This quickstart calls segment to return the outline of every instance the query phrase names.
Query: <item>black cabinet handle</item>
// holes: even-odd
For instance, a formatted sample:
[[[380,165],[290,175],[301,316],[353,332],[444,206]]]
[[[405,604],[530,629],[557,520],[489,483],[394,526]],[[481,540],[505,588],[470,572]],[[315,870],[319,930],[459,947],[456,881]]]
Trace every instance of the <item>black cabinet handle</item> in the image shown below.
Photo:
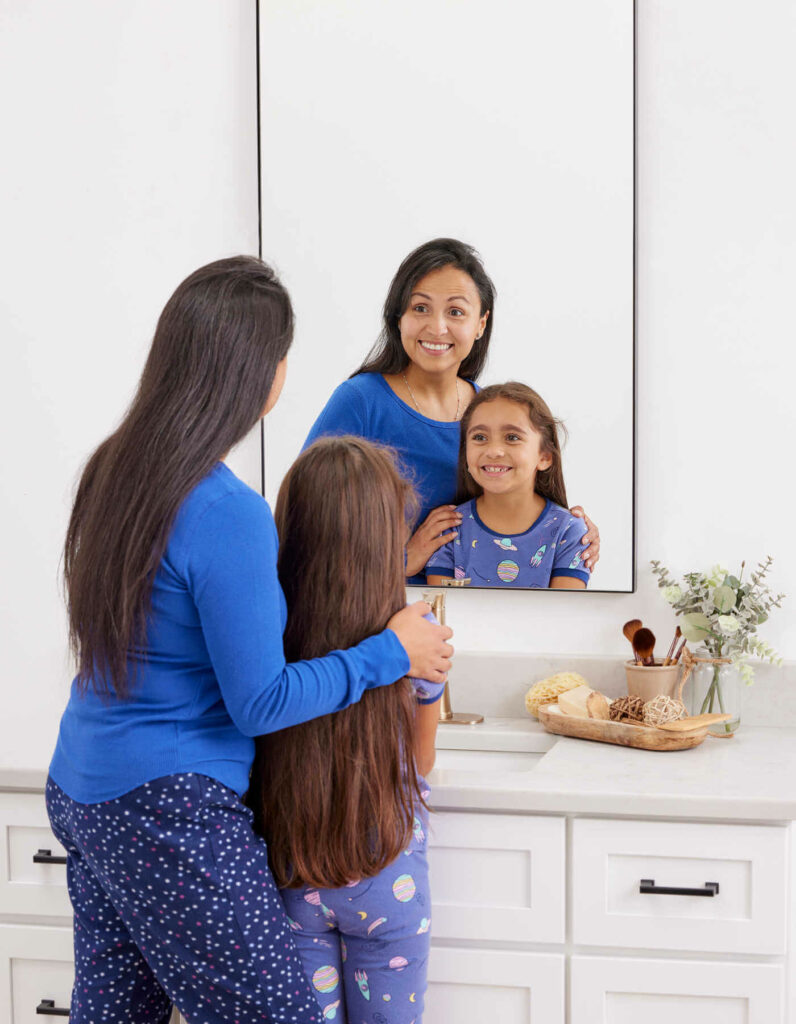
[[[39,849],[36,854],[33,855],[33,863],[60,864],[66,865],[67,861],[67,857],[56,856],[52,855],[51,849]]]
[[[68,1017],[70,1013],[69,1008],[56,1007],[54,1000],[46,999],[42,999],[36,1009],[36,1014],[54,1016],[59,1016]]]
[[[719,883],[715,882],[706,882],[703,888],[693,888],[662,886],[656,886],[654,880],[648,879],[642,879],[640,882],[639,892],[642,894],[667,894],[692,896],[715,897],[719,892]]]

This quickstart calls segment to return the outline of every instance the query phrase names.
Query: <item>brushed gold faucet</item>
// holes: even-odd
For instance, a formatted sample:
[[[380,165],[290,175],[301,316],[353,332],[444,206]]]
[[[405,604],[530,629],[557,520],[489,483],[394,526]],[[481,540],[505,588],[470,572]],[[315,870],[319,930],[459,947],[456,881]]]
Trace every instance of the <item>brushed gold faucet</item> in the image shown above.
[[[448,680],[439,703],[440,711],[439,720],[441,724],[458,724],[469,725],[481,723],[485,720],[482,715],[471,713],[453,713],[450,696],[450,684]],[[433,614],[440,624],[445,625],[445,593],[430,593],[424,595],[424,600],[431,605]]]

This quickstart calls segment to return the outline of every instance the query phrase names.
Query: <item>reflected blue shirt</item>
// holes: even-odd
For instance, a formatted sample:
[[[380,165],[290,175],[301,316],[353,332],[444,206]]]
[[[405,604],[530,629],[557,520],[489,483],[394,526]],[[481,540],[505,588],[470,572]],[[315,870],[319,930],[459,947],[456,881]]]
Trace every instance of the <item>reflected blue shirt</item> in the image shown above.
[[[402,464],[402,472],[414,485],[420,501],[419,524],[435,508],[455,501],[460,427],[459,421],[446,422],[429,419],[402,401],[379,373],[362,373],[338,385],[311,429],[303,448],[322,436],[352,434],[388,445],[397,451]]]
[[[475,498],[457,507],[463,518],[457,537],[436,551],[426,565],[426,574],[444,576],[459,579],[470,578],[473,586],[548,588],[553,577],[572,577],[588,583],[590,574],[583,564],[582,538],[587,531],[585,522],[548,499],[542,512],[527,531],[509,536],[495,532],[483,523],[478,514]]]

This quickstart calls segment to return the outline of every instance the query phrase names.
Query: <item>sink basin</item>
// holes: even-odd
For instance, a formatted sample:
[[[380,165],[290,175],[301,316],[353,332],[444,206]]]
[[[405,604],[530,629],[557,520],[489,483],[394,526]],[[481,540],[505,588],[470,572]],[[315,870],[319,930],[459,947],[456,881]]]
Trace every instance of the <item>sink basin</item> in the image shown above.
[[[543,751],[487,750],[437,749],[434,773],[444,771],[470,772],[480,774],[502,772],[529,772],[536,766],[544,755]]]

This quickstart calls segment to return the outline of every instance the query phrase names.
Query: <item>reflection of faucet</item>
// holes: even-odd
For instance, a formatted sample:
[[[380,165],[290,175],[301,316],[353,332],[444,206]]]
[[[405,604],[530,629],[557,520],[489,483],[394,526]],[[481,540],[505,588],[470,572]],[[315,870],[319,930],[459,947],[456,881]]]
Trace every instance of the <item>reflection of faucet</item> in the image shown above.
[[[453,713],[450,698],[450,685],[447,681],[440,702],[440,715],[439,720],[441,724],[480,724],[484,719],[482,715],[469,713]],[[433,614],[440,624],[445,625],[445,596],[443,592],[434,594],[424,594],[424,598],[432,607]]]

